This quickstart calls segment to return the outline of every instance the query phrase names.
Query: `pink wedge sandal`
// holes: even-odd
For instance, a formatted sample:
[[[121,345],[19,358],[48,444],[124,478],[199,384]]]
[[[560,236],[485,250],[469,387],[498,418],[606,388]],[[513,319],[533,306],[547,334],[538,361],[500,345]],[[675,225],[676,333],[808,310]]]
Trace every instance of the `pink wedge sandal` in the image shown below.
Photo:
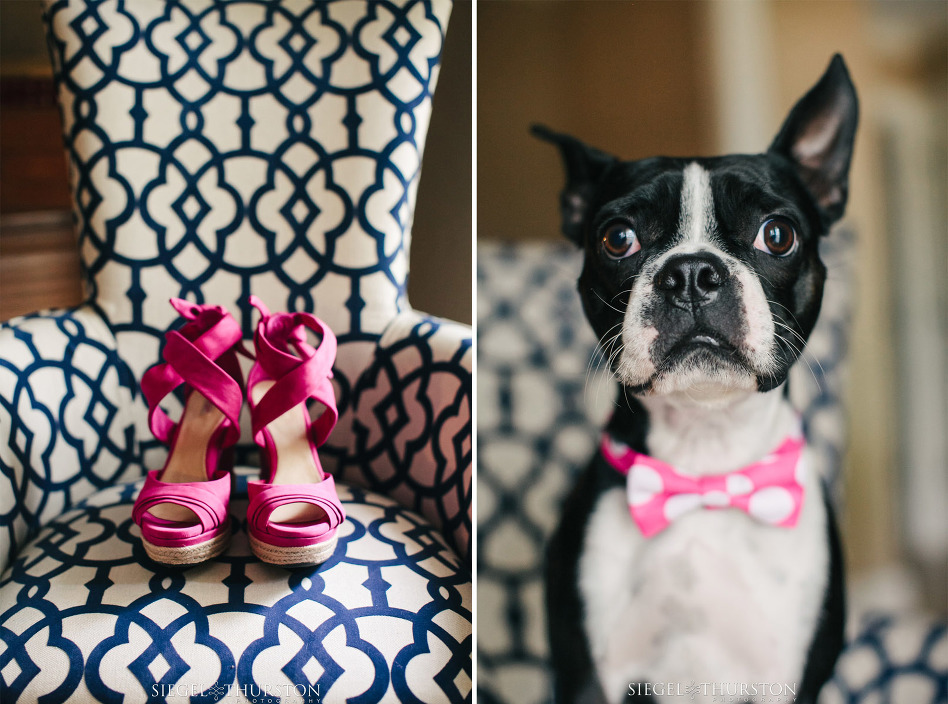
[[[149,408],[149,425],[156,438],[171,446],[164,469],[150,471],[133,508],[133,519],[140,526],[144,548],[149,557],[159,563],[174,565],[195,564],[217,556],[227,548],[231,534],[228,510],[232,478],[223,455],[239,438],[239,415],[242,402],[241,375],[235,352],[241,337],[240,326],[226,310],[218,306],[198,305],[179,299],[171,299],[171,305],[188,321],[181,329],[167,332],[163,355],[166,361],[151,368],[144,374],[141,387]],[[178,424],[174,423],[158,405],[166,396],[182,383],[187,384],[184,410]]]
[[[330,329],[315,316],[305,313],[281,313],[272,316],[260,300],[252,295],[250,302],[262,315],[254,337],[256,360],[248,378],[247,397],[250,404],[254,440],[262,449],[263,479],[249,482],[248,531],[252,550],[263,562],[289,567],[318,565],[328,559],[335,549],[337,528],[346,518],[332,479],[322,469],[317,450],[327,439],[338,418],[333,387],[330,381],[336,350],[336,338]],[[325,410],[312,422],[306,403],[311,399],[323,404]],[[314,348],[306,342],[307,329],[321,337],[318,347]]]

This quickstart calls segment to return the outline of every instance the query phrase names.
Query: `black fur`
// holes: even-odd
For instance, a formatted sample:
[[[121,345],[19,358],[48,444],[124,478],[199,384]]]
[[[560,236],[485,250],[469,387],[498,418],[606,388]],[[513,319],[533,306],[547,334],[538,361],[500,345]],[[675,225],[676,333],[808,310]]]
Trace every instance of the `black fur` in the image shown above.
[[[564,502],[561,521],[547,545],[545,573],[548,630],[551,646],[555,701],[591,704],[605,701],[593,668],[588,644],[582,626],[582,607],[578,587],[578,563],[585,537],[585,527],[596,500],[604,491],[624,484],[624,479],[596,453]],[[648,427],[647,414],[634,398],[630,398],[627,404],[616,409],[608,428],[612,436],[625,442],[638,451],[646,452],[645,439]]]
[[[563,234],[584,250],[585,263],[577,285],[584,310],[609,359],[614,351],[609,335],[623,319],[632,282],[648,261],[673,247],[681,215],[682,171],[688,163],[696,162],[709,172],[717,226],[715,243],[728,254],[742,261],[758,276],[775,320],[791,331],[778,339],[778,370],[757,378],[758,389],[765,392],[783,384],[819,314],[826,271],[818,255],[818,241],[843,213],[848,193],[848,172],[858,116],[857,98],[842,58],[836,55],[821,80],[795,106],[766,154],[685,159],[660,157],[626,162],[543,127],[533,127],[534,134],[560,147],[568,178],[561,197]],[[602,492],[625,483],[597,452],[564,503],[562,520],[548,545],[546,569],[547,603],[556,702],[604,702],[584,633],[578,571],[588,517]],[[684,335],[707,330],[719,338],[722,350],[707,353],[740,357],[728,340],[741,334],[736,323],[725,318],[724,310],[733,310],[734,284],[722,279],[713,292],[668,288],[667,303],[645,312],[660,334],[655,342],[663,358],[674,359],[675,346]],[[832,509],[826,501],[830,560],[828,585],[819,622],[810,647],[797,701],[813,702],[830,675],[842,644],[844,615],[842,561]],[[619,403],[608,428],[612,435],[640,452],[647,453],[648,414],[632,394],[650,390],[647,384],[618,393]],[[779,259],[753,247],[760,223],[774,215],[791,222],[800,242],[793,254]],[[624,222],[634,230],[642,249],[624,259],[611,259],[603,249],[603,239],[609,226]],[[713,256],[668,264],[693,281],[699,266],[720,279]],[[691,299],[702,296],[700,307]]]
[[[844,565],[841,546],[834,511],[829,498],[828,490],[824,486],[824,501],[827,513],[828,542],[830,550],[829,579],[821,614],[807,657],[807,662],[796,701],[800,704],[815,703],[822,685],[832,677],[836,661],[844,643],[845,612]]]

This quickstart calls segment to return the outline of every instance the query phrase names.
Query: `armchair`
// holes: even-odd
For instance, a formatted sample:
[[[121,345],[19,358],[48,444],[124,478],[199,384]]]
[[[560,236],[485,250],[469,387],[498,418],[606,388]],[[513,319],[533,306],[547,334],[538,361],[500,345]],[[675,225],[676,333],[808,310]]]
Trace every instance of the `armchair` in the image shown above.
[[[197,701],[463,701],[471,699],[471,329],[411,310],[406,294],[411,220],[450,0],[291,2],[49,0],[44,15],[60,102],[87,301],[75,309],[43,312],[6,322],[0,329],[0,681],[3,702],[162,701],[187,696]],[[152,564],[144,554],[130,510],[146,469],[160,466],[167,450],[151,437],[138,384],[144,371],[159,359],[164,331],[176,324],[168,297],[227,305],[251,337],[251,292],[274,310],[307,310],[329,323],[340,343],[333,377],[341,421],[321,453],[324,467],[334,475],[348,516],[332,559],[317,568],[289,571],[259,563],[249,551],[244,524],[246,478],[258,472],[245,411],[238,457],[238,493],[231,512],[241,525],[227,554],[185,572]]]

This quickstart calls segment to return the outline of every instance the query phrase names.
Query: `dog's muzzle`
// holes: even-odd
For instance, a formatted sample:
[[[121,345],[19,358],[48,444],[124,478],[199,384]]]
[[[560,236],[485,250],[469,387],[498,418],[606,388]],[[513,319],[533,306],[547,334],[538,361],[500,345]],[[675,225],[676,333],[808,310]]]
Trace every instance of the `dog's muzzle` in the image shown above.
[[[657,367],[677,361],[697,349],[703,349],[732,358],[734,352],[742,347],[747,328],[741,296],[741,287],[722,260],[710,251],[673,255],[661,267],[653,277],[653,302],[648,317],[658,333],[651,348],[651,355]]]

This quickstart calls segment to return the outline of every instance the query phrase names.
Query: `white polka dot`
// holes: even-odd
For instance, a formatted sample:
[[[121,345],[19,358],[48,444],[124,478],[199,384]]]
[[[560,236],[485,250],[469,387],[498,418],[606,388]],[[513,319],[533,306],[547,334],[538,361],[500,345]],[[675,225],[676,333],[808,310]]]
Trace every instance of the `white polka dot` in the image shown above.
[[[663,482],[660,475],[653,469],[644,465],[634,465],[630,470],[627,486],[627,493],[629,504],[633,506],[638,506],[647,503],[663,490]]]
[[[700,506],[702,502],[702,497],[698,494],[678,494],[668,499],[664,506],[664,514],[667,521],[672,522],[682,515]]]
[[[802,486],[806,483],[805,482],[807,470],[807,463],[805,455],[801,454],[801,455],[794,469],[794,475],[796,482]]]
[[[724,507],[729,505],[730,501],[729,495],[723,491],[710,491],[702,495],[702,502],[704,506],[713,507]]]
[[[768,487],[754,493],[749,500],[748,512],[757,519],[770,524],[777,524],[783,521],[792,513],[794,506],[793,498],[788,491],[781,487]]]
[[[742,474],[734,474],[726,477],[726,489],[729,494],[733,496],[747,494],[751,492],[754,488],[752,481],[746,476]]]
[[[610,453],[615,456],[620,458],[630,450],[629,446],[613,439],[609,438],[607,441],[607,445]]]

